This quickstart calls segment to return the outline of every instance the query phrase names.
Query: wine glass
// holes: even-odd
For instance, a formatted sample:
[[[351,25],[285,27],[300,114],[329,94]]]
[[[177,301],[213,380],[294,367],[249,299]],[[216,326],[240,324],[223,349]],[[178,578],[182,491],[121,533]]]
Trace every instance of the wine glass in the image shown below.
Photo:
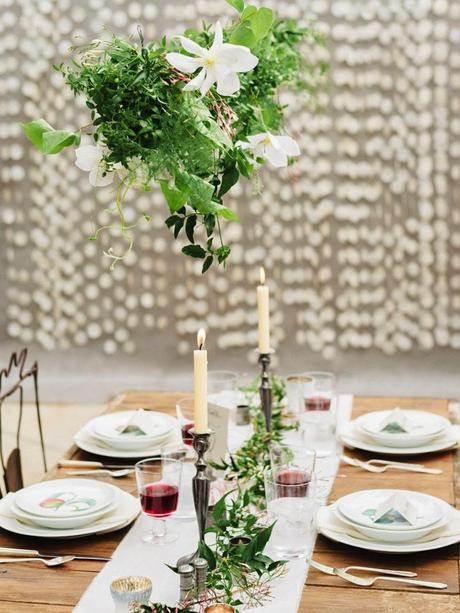
[[[178,460],[182,463],[182,473],[178,505],[177,510],[175,515],[175,519],[182,519],[186,520],[196,518],[193,495],[193,478],[196,473],[195,460],[196,462],[196,452],[186,444],[180,443],[170,443],[161,447],[161,454],[162,458]]]
[[[310,482],[313,478],[316,459],[316,454],[314,450],[305,448],[304,446],[287,443],[283,444],[272,444],[270,447],[270,460],[272,472],[276,483],[281,486],[281,491],[285,493],[279,495],[280,498],[284,495],[294,497],[303,496],[308,491]]]
[[[182,439],[185,445],[192,447],[193,443],[193,438],[191,431],[194,427],[194,396],[190,395],[179,400],[176,404],[176,413],[181,429]]]
[[[146,459],[138,462],[135,467],[136,480],[142,509],[145,514],[156,519],[154,529],[141,537],[142,541],[149,544],[162,545],[171,543],[178,539],[178,534],[167,531],[166,518],[171,516],[177,510],[182,471],[182,465],[180,461],[169,458],[161,458],[160,464],[157,459]]]

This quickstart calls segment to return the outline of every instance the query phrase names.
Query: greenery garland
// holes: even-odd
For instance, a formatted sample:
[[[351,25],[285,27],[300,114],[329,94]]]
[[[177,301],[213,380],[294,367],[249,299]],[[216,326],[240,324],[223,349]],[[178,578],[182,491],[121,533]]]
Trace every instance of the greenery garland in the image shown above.
[[[229,460],[211,464],[215,469],[224,471],[224,479],[235,482],[236,489],[228,492],[218,500],[213,509],[213,522],[206,532],[214,535],[214,545],[200,544],[200,555],[208,561],[209,569],[206,591],[202,594],[191,592],[187,600],[172,608],[157,603],[139,606],[134,613],[187,613],[198,606],[200,611],[214,602],[223,602],[233,605],[238,611],[241,606],[259,606],[271,598],[270,582],[285,572],[285,562],[274,560],[264,554],[264,549],[271,535],[273,525],[266,525],[261,519],[261,511],[265,510],[264,472],[270,466],[269,445],[271,441],[281,441],[284,432],[298,426],[284,424],[282,411],[285,397],[285,385],[279,377],[272,376],[273,399],[272,430],[267,434],[260,404],[256,403],[259,381],[244,390],[250,409],[253,434]],[[232,546],[230,538],[243,535],[250,538],[249,542]],[[176,573],[178,568],[170,567]]]
[[[124,217],[123,203],[131,187],[149,191],[153,181],[158,183],[168,204],[169,214],[165,222],[176,238],[184,233],[189,243],[181,249],[184,254],[202,260],[202,272],[206,271],[214,262],[225,263],[230,253],[230,246],[223,241],[221,219],[237,220],[237,214],[223,203],[223,198],[242,176],[250,178],[267,159],[277,166],[285,166],[299,151],[294,140],[282,134],[285,108],[278,99],[279,88],[289,87],[311,96],[327,67],[323,62],[313,66],[301,52],[300,45],[305,40],[322,45],[323,39],[312,27],[301,27],[293,20],[279,20],[270,8],[245,5],[244,0],[227,0],[238,12],[238,18],[222,30],[218,21],[214,27],[205,23],[202,29],[188,29],[183,37],[145,44],[141,30],[139,43],[113,36],[110,41],[97,40],[87,45],[74,48],[70,64],[56,66],[75,95],[83,95],[91,115],[91,123],[73,132],[54,128],[43,119],[24,124],[23,129],[30,140],[43,154],[55,154],[70,146],[77,147],[77,165],[90,173],[90,181],[94,186],[110,184],[116,176],[116,205],[121,233],[128,243],[124,254],[116,254],[110,249],[105,252],[114,264],[133,248],[135,224],[129,225]],[[82,134],[92,134],[94,144],[79,147]],[[97,229],[89,239],[95,240],[105,227]],[[143,219],[149,222],[152,213],[145,211]]]

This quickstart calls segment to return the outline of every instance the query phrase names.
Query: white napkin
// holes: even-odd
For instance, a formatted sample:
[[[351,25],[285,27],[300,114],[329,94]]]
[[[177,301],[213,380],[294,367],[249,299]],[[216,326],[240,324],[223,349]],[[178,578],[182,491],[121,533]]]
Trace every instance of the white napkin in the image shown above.
[[[118,428],[118,432],[121,434],[127,434],[143,436],[154,434],[154,426],[147,411],[141,408],[136,411],[128,420],[124,425]]]
[[[408,433],[410,430],[410,425],[406,415],[399,407],[395,407],[395,409],[390,412],[385,419],[381,422],[379,430],[382,432],[395,433]]]
[[[402,516],[406,521],[412,525],[415,524],[417,517],[417,509],[407,496],[399,492],[391,495],[380,503],[377,508],[374,516],[372,520],[375,523],[384,518],[388,514],[396,513]]]
[[[349,536],[364,541],[377,542],[377,540],[366,536],[351,526],[340,520],[332,509],[333,504],[319,509],[316,518],[316,524],[318,531],[324,530]],[[447,524],[433,530],[428,534],[422,537],[407,542],[408,545],[433,541],[439,538],[458,536],[460,541],[460,511],[453,509],[451,518]]]

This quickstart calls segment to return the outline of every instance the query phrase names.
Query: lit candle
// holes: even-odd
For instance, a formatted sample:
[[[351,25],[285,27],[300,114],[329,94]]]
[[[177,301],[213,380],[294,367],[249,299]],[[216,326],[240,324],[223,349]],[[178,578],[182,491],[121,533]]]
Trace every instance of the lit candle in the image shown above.
[[[206,334],[204,330],[200,329],[197,335],[197,339],[198,349],[194,351],[194,428],[197,433],[204,433],[208,431],[208,418],[207,395],[207,352],[204,348],[206,338]]]
[[[263,266],[260,269],[260,284],[257,288],[258,321],[258,336],[259,340],[258,344],[260,353],[270,353],[270,332],[269,309],[269,287],[265,283],[265,272]]]

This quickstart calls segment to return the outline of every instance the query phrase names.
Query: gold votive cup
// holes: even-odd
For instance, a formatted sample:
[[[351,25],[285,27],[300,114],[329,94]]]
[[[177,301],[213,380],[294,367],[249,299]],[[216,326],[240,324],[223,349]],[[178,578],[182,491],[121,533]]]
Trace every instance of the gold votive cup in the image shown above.
[[[218,603],[209,606],[205,609],[205,613],[233,613],[235,612],[235,608],[230,605],[222,603]]]
[[[152,583],[149,578],[141,576],[124,576],[113,580],[110,586],[110,590],[115,604],[115,613],[124,613],[129,611],[129,607],[134,603],[147,604],[151,595],[152,587]]]

